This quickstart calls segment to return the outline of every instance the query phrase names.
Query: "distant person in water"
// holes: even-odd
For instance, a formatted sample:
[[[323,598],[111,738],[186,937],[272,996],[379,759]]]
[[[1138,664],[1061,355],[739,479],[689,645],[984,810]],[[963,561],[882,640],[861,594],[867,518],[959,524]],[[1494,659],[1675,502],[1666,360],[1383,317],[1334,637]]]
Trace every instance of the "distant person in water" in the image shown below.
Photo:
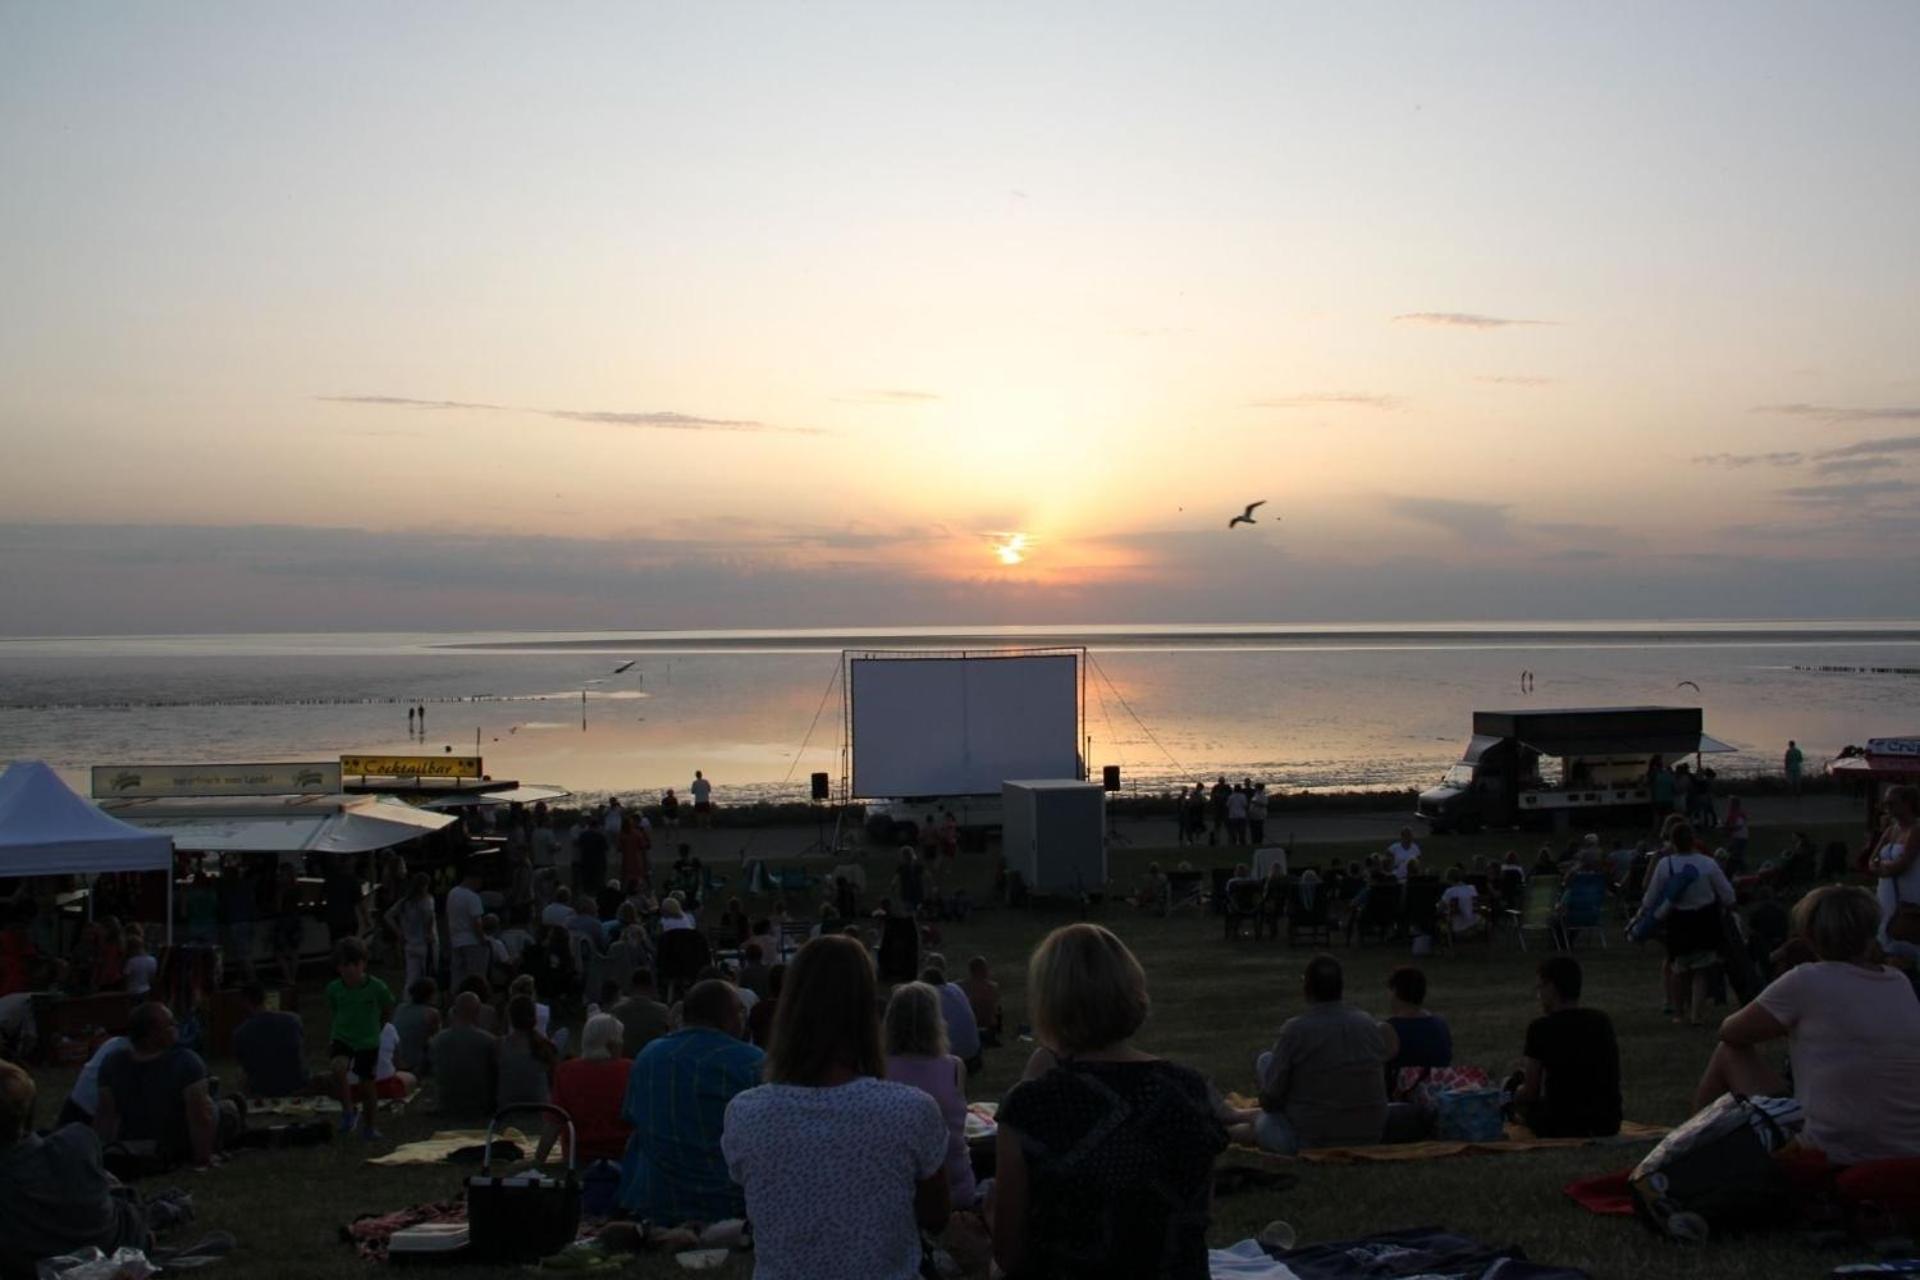
[[[1789,792],[1794,795],[1798,795],[1801,789],[1804,755],[1795,740],[1789,740],[1783,759],[1783,766]]]

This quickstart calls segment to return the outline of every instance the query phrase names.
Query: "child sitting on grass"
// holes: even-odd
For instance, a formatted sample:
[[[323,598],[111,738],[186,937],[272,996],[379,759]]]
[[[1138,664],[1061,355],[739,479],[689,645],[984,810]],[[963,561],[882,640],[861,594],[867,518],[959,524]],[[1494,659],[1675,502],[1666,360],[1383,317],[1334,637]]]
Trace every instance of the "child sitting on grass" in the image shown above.
[[[335,956],[338,977],[325,988],[325,998],[331,1017],[329,1054],[335,1087],[343,1107],[341,1132],[353,1131],[356,1093],[362,1108],[361,1136],[370,1142],[380,1137],[375,1126],[378,1101],[375,1081],[382,1029],[392,1014],[396,1003],[390,989],[382,980],[367,973],[367,948],[360,938],[349,936],[338,943]]]

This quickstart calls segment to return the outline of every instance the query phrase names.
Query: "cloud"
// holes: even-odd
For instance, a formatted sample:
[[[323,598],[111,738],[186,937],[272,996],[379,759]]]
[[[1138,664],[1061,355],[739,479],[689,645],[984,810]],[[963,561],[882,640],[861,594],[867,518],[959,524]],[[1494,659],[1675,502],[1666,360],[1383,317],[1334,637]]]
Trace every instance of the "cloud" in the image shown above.
[[[1817,475],[1863,474],[1888,466],[1898,464],[1899,459],[1884,454],[1842,458],[1818,463],[1814,469]]]
[[[904,389],[869,389],[834,398],[841,403],[899,406],[911,406],[941,402],[945,398],[938,393]]]
[[[381,395],[321,395],[312,398],[323,402],[378,407],[400,407],[424,410],[530,414],[560,420],[595,424],[673,430],[823,435],[827,433],[817,428],[782,426],[758,421],[694,415],[670,411],[607,411],[542,408],[447,400],[433,400]]]
[[[1475,329],[1491,329],[1514,326],[1534,326],[1558,324],[1554,321],[1497,317],[1471,313],[1447,312],[1421,312],[1396,315],[1392,318],[1395,323],[1402,322],[1433,326]]]
[[[1797,502],[1821,504],[1862,501],[1893,494],[1910,492],[1920,487],[1909,481],[1891,479],[1790,487],[1778,491],[1778,496]]]
[[[1432,525],[1457,536],[1486,542],[1503,543],[1511,541],[1514,533],[1509,504],[1426,497],[1397,497],[1387,500],[1387,510],[1401,518]]]
[[[1695,455],[1689,460],[1696,465],[1707,465],[1738,469],[1760,464],[1777,467],[1790,467],[1802,465],[1807,456],[1797,450],[1748,454],[1722,453]]]
[[[1491,384],[1525,387],[1539,387],[1557,384],[1561,379],[1549,377],[1509,375],[1481,375],[1474,379],[1479,382]]]
[[[1890,421],[1920,421],[1920,406],[1848,407],[1803,403],[1782,403],[1755,407],[1752,412],[1809,418],[1835,423]]]
[[[1835,459],[1920,451],[1920,434],[1862,441],[1822,451],[1816,456],[1822,459]]]
[[[1408,402],[1402,397],[1389,394],[1342,391],[1306,394],[1254,401],[1247,404],[1246,408],[1285,409],[1320,408],[1334,406],[1350,406],[1392,411],[1401,408]]]

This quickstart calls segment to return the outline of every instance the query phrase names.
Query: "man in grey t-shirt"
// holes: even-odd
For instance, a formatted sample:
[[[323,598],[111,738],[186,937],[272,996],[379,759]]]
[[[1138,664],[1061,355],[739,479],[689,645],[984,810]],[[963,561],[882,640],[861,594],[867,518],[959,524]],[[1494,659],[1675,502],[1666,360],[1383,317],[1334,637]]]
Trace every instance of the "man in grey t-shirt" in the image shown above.
[[[1257,1066],[1262,1111],[1254,1126],[1261,1148],[1284,1155],[1321,1147],[1375,1145],[1381,1140],[1387,1112],[1384,1066],[1397,1053],[1397,1037],[1390,1026],[1343,1002],[1343,972],[1336,958],[1322,954],[1308,962],[1303,983],[1307,1010],[1283,1024],[1273,1049],[1260,1055]]]
[[[90,1127],[69,1123],[44,1137],[34,1134],[31,1123],[36,1091],[32,1078],[20,1067],[0,1060],[0,1275],[31,1274],[39,1261],[92,1246],[109,1253],[122,1246],[145,1248],[150,1238],[140,1209],[131,1198],[113,1195],[112,1182],[103,1168],[100,1141]]]
[[[431,1039],[428,1048],[435,1086],[438,1113],[445,1117],[469,1119],[491,1119],[494,1113],[497,1085],[498,1039],[477,1026],[482,1004],[475,993],[465,992],[456,997],[450,1012],[452,1025]]]

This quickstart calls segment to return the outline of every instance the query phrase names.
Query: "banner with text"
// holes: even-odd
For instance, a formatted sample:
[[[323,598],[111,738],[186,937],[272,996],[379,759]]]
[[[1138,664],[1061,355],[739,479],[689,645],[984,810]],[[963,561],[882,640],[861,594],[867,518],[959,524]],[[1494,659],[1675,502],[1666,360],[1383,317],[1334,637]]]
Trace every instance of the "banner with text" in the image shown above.
[[[343,755],[339,763],[340,772],[350,777],[478,779],[482,777],[482,759],[478,757],[439,756]]]
[[[94,798],[151,798],[175,796],[208,797],[337,794],[341,791],[342,769],[336,761],[315,762],[179,765],[94,766],[91,771],[91,793]]]

